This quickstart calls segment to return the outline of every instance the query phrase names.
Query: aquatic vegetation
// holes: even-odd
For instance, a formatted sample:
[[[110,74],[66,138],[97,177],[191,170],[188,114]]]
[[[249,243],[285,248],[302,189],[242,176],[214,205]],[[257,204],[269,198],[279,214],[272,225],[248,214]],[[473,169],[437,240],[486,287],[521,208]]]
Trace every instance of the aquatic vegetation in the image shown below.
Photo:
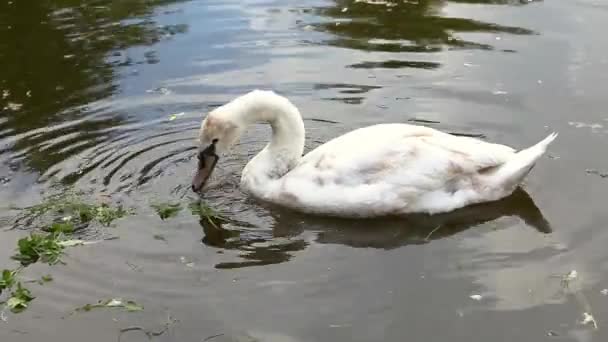
[[[596,175],[602,178],[608,178],[608,172],[605,172],[594,169],[587,169],[584,171],[588,174],[592,175]]]
[[[200,201],[193,201],[189,207],[191,211],[192,215],[199,216],[201,220],[206,222],[217,228],[222,223],[226,222],[229,220],[220,213],[215,210],[204,203]]]
[[[125,210],[122,206],[115,207],[111,207],[107,204],[103,204],[99,206],[93,206],[95,212],[94,219],[103,225],[108,226],[112,224],[112,222],[129,214],[129,211]]]
[[[11,257],[13,259],[19,261],[23,267],[28,266],[39,261],[52,265],[59,263],[62,255],[64,247],[59,243],[61,234],[52,233],[50,234],[44,235],[33,233],[30,236],[23,238],[18,241],[18,253]]]
[[[185,114],[184,112],[180,112],[180,113],[171,114],[169,117],[170,122],[171,121],[175,120],[179,117],[184,115]]]
[[[483,299],[484,298],[480,295],[478,294],[475,294],[471,295],[468,297],[474,300],[479,301]]]
[[[20,266],[15,270],[7,269],[3,270],[0,279],[0,293],[11,291],[7,299],[0,303],[14,313],[23,312],[35,298],[29,289],[23,286],[24,283],[36,283],[43,285],[53,280],[52,275],[46,275],[37,280],[20,280],[19,274],[25,268],[35,263],[40,262],[52,265],[63,263],[62,258],[65,248],[97,242],[89,242],[78,239],[72,239],[73,234],[79,229],[83,228],[91,223],[96,222],[104,226],[110,226],[114,221],[132,213],[121,206],[112,206],[106,203],[96,204],[87,203],[81,197],[70,192],[65,192],[61,194],[49,196],[40,204],[25,208],[16,222],[27,223],[29,227],[40,227],[41,232],[33,232],[17,241],[16,253],[10,258],[19,262]],[[124,302],[124,306],[129,311],[137,311],[138,307],[135,302]],[[38,219],[38,225],[30,224]],[[117,302],[109,302],[104,304],[109,305]]]
[[[11,297],[7,300],[6,305],[13,313],[19,313],[23,311],[27,308],[29,304],[35,297],[31,294],[30,290],[22,286],[23,285],[19,282],[17,286],[16,290],[11,293]]]
[[[157,213],[162,220],[166,220],[166,219],[174,217],[182,210],[181,205],[178,203],[172,204],[174,203],[160,203],[158,204],[151,204],[151,206]]]
[[[53,281],[54,280],[52,276],[50,274],[48,275],[42,276],[39,282],[38,283],[42,285],[42,284]]]
[[[23,286],[21,281],[18,280],[18,274],[26,267],[38,262],[42,262],[51,265],[62,263],[61,258],[64,254],[65,242],[70,240],[63,240],[63,237],[73,231],[72,226],[65,224],[53,224],[48,230],[53,232],[46,234],[42,234],[32,233],[28,236],[18,240],[17,249],[17,253],[11,258],[21,263],[20,267],[14,270],[4,269],[0,281],[0,295],[6,290],[12,290],[8,299],[0,304],[4,304],[12,313],[20,313],[27,309],[31,301],[35,299],[30,290]],[[37,282],[40,286],[53,280],[52,275],[46,275],[37,280],[26,282]]]
[[[584,325],[590,325],[595,329],[599,328],[597,322],[591,313],[585,312],[583,314],[583,318],[580,323]]]
[[[61,264],[66,248],[96,243],[103,240],[87,241],[77,238],[73,235],[95,221],[104,226],[109,226],[116,220],[133,212],[120,206],[113,206],[105,203],[99,204],[85,202],[80,196],[68,192],[64,194],[50,196],[42,203],[24,209],[20,218],[22,223],[26,222],[30,223],[36,221],[36,225],[32,224],[26,227],[36,227],[36,231],[18,240],[15,254],[11,258],[21,264],[15,269],[3,269],[0,279],[0,295],[10,292],[0,304],[14,313],[20,313],[27,309],[35,298],[32,293],[24,284],[35,283],[42,285],[53,280],[52,276],[47,275],[35,280],[23,280],[19,275],[26,267],[39,262],[51,265]],[[190,204],[189,208],[193,215],[199,216],[202,223],[207,223],[216,228],[222,223],[228,221],[224,216],[204,203],[198,201]],[[121,308],[128,312],[142,311],[144,307],[131,300],[124,300],[119,298],[98,301],[96,304],[87,304],[75,310],[87,312],[97,308]],[[162,220],[174,217],[183,209],[181,204],[165,202],[151,205]],[[153,235],[156,240],[166,241],[165,237],[161,235]],[[186,266],[192,267],[193,263],[187,263]]]
[[[0,281],[0,295],[6,290],[11,290],[15,288],[11,293],[6,302],[0,302],[0,304],[4,304],[12,313],[20,313],[26,309],[31,301],[35,298],[29,289],[23,287],[22,283],[18,281],[17,276],[21,269],[21,268],[14,270],[3,269]]]
[[[156,240],[167,242],[167,241],[166,237],[160,234],[156,234],[152,237]]]
[[[75,310],[77,312],[83,311],[88,312],[94,309],[99,308],[124,308],[128,312],[134,312],[141,311],[145,308],[134,301],[130,300],[125,301],[121,298],[112,298],[114,299],[102,300],[98,301],[98,303],[94,304],[87,304]]]
[[[2,272],[2,276],[0,279],[0,294],[4,291],[2,290],[10,289],[16,282],[16,274],[19,272],[15,270],[11,270],[5,269]]]
[[[74,232],[75,228],[73,224],[69,222],[65,222],[61,223],[53,223],[49,228],[45,229],[42,230],[57,234],[70,234]]]
[[[52,225],[50,231],[69,228],[69,224],[74,230],[80,227],[96,222],[104,226],[109,226],[115,221],[133,212],[124,208],[120,205],[112,206],[106,203],[89,203],[84,200],[81,194],[76,194],[72,192],[65,192],[65,193],[47,196],[42,203],[26,208],[17,220],[17,223],[24,222],[29,225],[36,220],[42,220],[44,227],[48,221],[56,221],[60,218],[63,223],[56,223]]]

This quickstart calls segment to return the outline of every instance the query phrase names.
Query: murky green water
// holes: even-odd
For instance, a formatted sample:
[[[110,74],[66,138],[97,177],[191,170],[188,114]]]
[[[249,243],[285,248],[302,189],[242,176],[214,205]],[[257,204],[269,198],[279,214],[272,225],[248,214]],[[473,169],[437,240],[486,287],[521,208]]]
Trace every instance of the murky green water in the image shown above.
[[[333,1],[208,1],[134,0],[116,1],[0,0],[0,223],[8,230],[17,208],[38,203],[45,193],[75,187],[95,198],[103,197],[137,207],[137,214],[119,221],[117,227],[91,233],[119,236],[118,240],[70,249],[65,266],[33,266],[26,272],[31,278],[52,272],[54,282],[32,288],[37,298],[26,312],[0,323],[0,341],[115,341],[121,328],[136,327],[161,331],[169,316],[178,321],[153,340],[162,341],[435,341],[606,341],[608,298],[601,291],[608,287],[608,217],[606,213],[608,118],[605,83],[608,79],[608,41],[605,37],[608,7],[602,0],[550,1],[503,0]],[[353,221],[316,218],[262,205],[237,190],[241,167],[268,141],[268,127],[254,127],[242,141],[231,158],[223,159],[208,201],[237,221],[220,230],[211,228],[185,210],[176,218],[162,222],[148,204],[160,201],[192,201],[189,184],[194,165],[194,137],[205,112],[253,88],[273,89],[289,97],[301,109],[306,121],[308,150],[348,130],[375,123],[425,120],[426,124],[450,132],[477,135],[518,148],[530,145],[554,129],[561,134],[548,155],[534,170],[523,189],[504,201],[436,217],[413,216],[402,219]],[[140,314],[103,310],[67,316],[75,307],[113,296],[133,299],[146,307]],[[17,239],[28,231],[17,229],[0,231],[0,268],[14,266],[10,258]],[[566,290],[559,277],[577,269],[578,279]],[[124,333],[121,341],[146,341],[141,330]],[[594,315],[599,329],[579,323],[585,311]]]

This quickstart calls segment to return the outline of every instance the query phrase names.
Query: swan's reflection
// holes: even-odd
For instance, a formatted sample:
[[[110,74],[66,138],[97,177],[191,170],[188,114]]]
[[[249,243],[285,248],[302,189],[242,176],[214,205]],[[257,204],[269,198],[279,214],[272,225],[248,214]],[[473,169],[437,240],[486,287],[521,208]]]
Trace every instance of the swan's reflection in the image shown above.
[[[452,236],[473,227],[488,223],[507,216],[515,216],[520,218],[529,226],[542,233],[551,233],[549,224],[531,198],[523,189],[520,188],[510,196],[500,201],[467,207],[446,214],[432,215],[417,214],[396,218],[376,220],[360,220],[340,224],[337,220],[331,224],[318,224],[314,226],[320,230],[316,242],[321,243],[333,243],[347,245],[353,247],[367,247],[389,249],[395,248],[410,244],[421,244]]]
[[[241,251],[240,257],[244,259],[234,262],[217,264],[215,268],[234,268],[282,263],[290,260],[293,256],[293,252],[304,250],[309,244],[301,235],[306,231],[314,232],[316,236],[314,242],[322,244],[338,244],[354,247],[392,249],[411,244],[421,244],[455,235],[468,229],[491,222],[507,216],[519,217],[529,226],[541,233],[550,233],[552,228],[532,199],[523,189],[518,188],[512,195],[499,201],[471,206],[445,214],[433,215],[418,214],[380,219],[342,219],[310,216],[278,208],[269,209],[275,222],[271,229],[261,230],[243,222],[233,221],[217,221],[212,225],[207,218],[201,217],[200,223],[203,228],[204,235],[202,242],[206,245],[224,249]]]

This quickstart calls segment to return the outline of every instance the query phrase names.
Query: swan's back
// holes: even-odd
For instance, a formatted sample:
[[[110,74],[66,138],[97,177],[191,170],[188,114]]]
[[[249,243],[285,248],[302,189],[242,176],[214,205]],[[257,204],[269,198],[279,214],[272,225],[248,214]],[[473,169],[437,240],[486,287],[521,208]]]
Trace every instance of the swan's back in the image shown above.
[[[507,195],[515,189],[503,187],[490,177],[496,170],[516,156],[515,149],[502,145],[489,143],[473,138],[450,135],[428,127],[404,124],[381,124],[355,130],[332,140],[305,155],[296,167],[284,176],[267,196],[269,200],[306,212],[344,216],[370,216],[416,212],[435,213],[449,211],[473,203],[497,199]]]

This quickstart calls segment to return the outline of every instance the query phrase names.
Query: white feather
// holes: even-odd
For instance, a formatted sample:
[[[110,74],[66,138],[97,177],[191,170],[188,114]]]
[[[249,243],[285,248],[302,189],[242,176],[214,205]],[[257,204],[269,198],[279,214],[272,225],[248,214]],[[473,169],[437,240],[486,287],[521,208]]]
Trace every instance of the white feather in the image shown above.
[[[552,134],[534,146],[519,152],[510,147],[467,137],[454,136],[428,127],[405,124],[379,124],[355,130],[329,141],[301,157],[304,144],[304,126],[298,109],[285,98],[269,91],[252,91],[209,113],[216,120],[230,122],[238,128],[260,121],[271,123],[273,130],[273,137],[270,143],[246,165],[240,182],[245,191],[260,199],[308,213],[348,217],[367,217],[418,212],[433,213],[446,212],[472,204],[500,199],[512,193],[534,165],[557,135]],[[211,132],[202,125],[200,138],[202,145],[214,138],[221,138],[222,132]]]

